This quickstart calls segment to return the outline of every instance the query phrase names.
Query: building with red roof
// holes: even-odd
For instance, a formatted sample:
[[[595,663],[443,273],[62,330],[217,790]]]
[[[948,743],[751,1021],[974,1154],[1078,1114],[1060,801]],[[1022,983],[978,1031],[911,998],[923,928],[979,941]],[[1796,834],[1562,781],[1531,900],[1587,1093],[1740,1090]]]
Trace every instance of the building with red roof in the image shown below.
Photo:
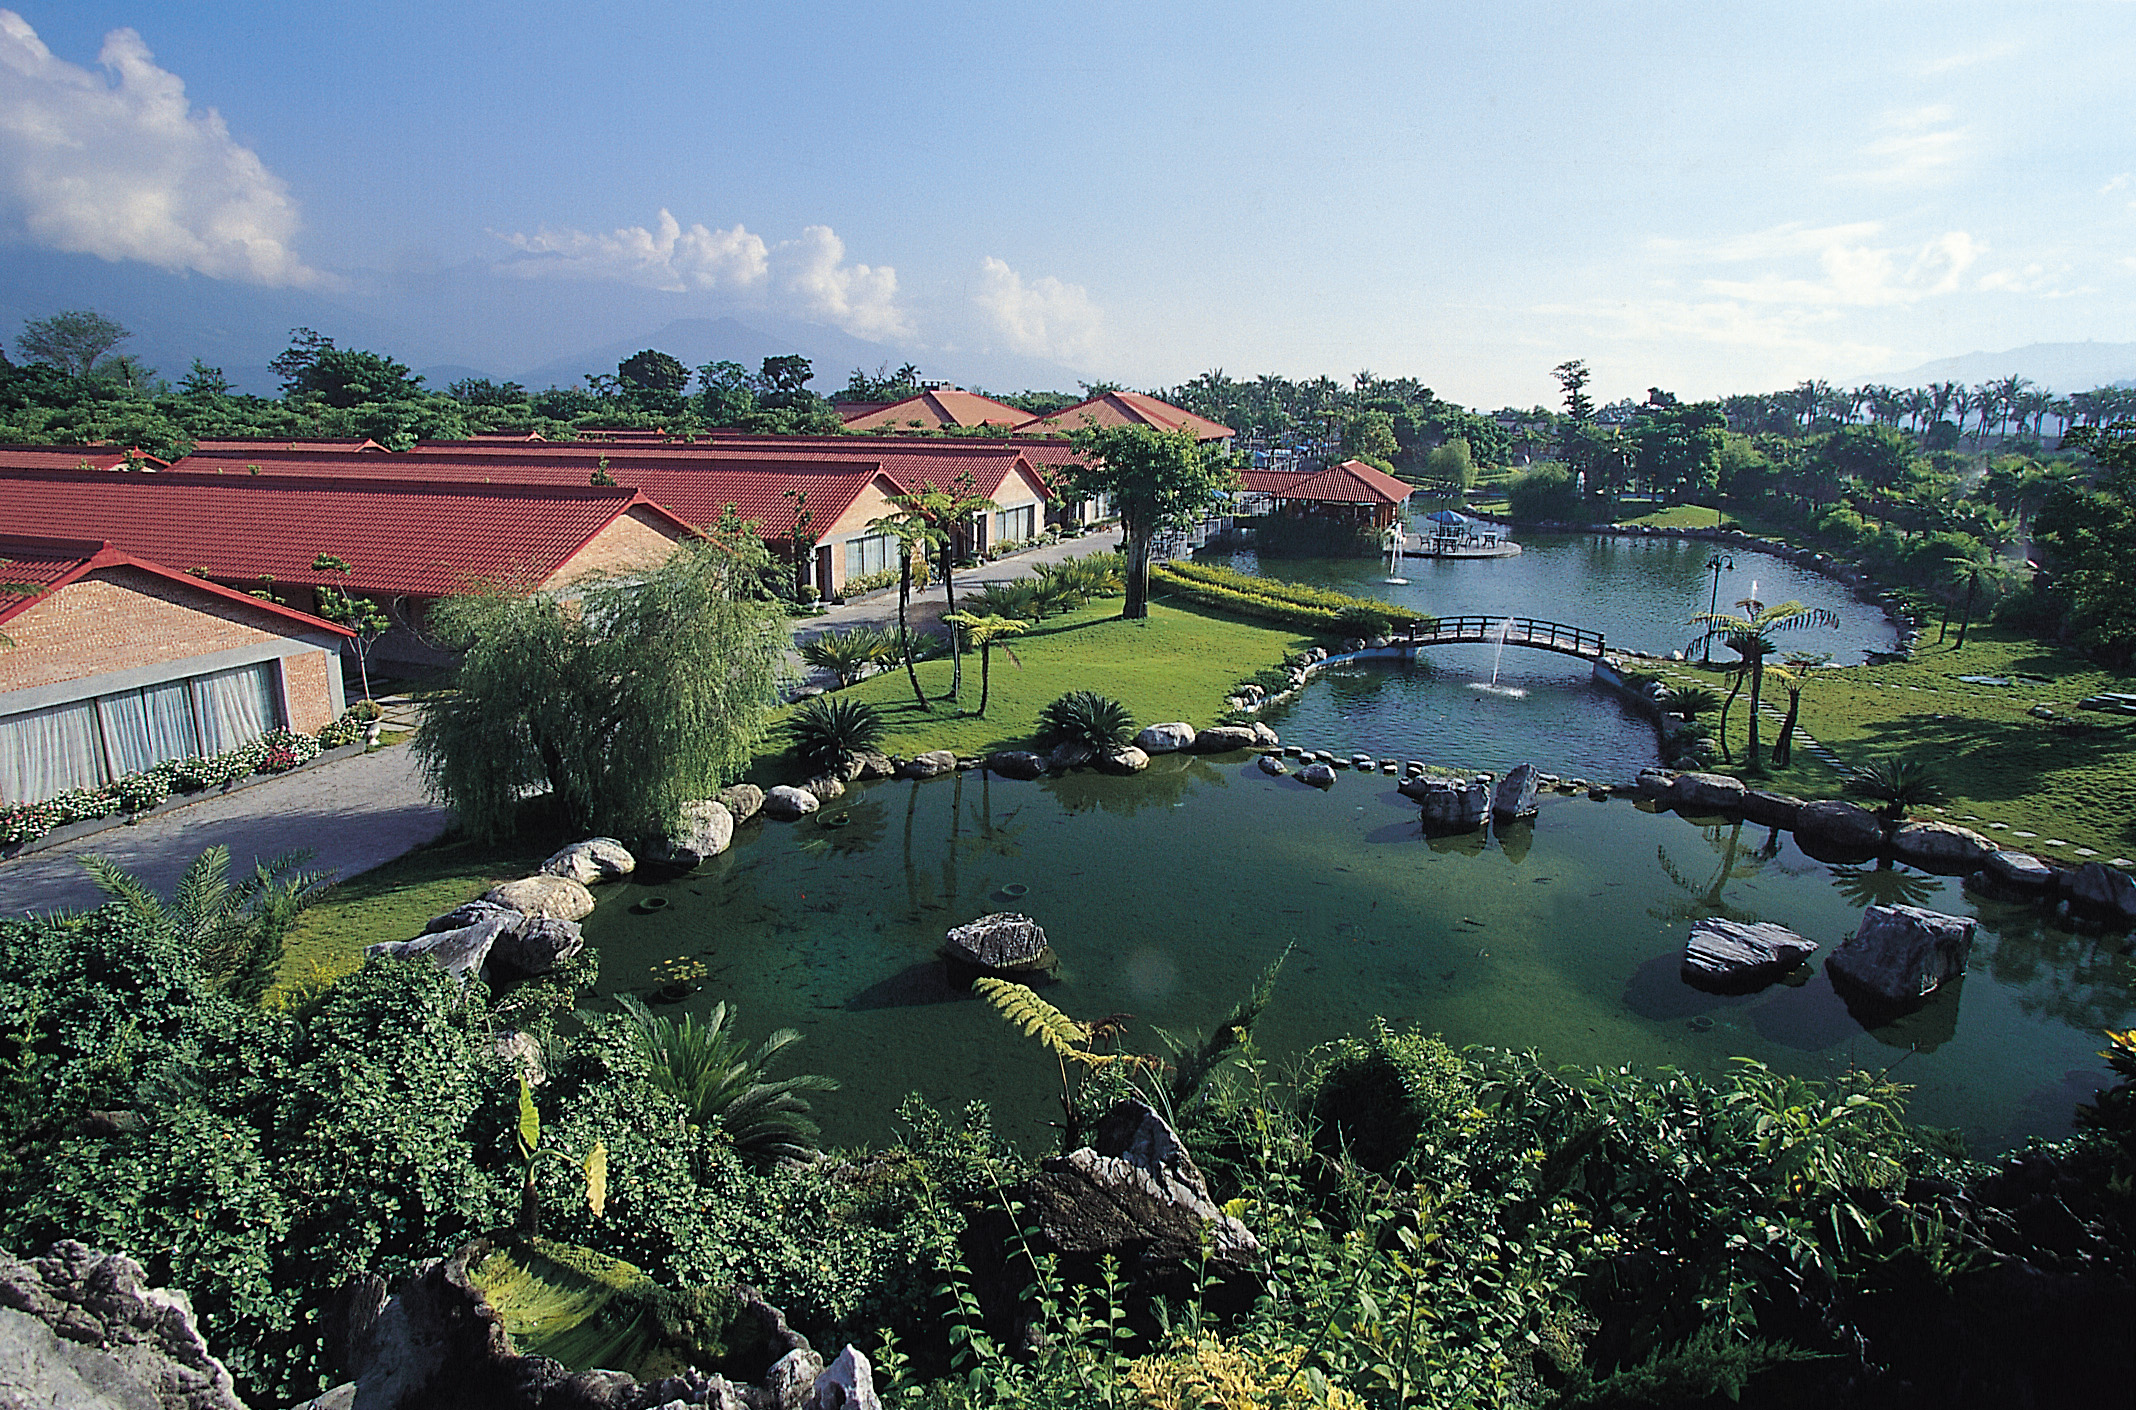
[[[1235,433],[1232,429],[1143,393],[1122,390],[1102,393],[1083,402],[1046,415],[1028,419],[1015,428],[1026,434],[1068,434],[1088,426],[1107,427],[1140,425],[1163,431],[1187,430],[1201,443],[1231,440]]]
[[[342,714],[341,648],[350,632],[299,611],[235,591],[97,540],[0,535],[0,627],[13,645],[0,651],[0,806],[39,802],[71,789],[94,787],[174,759],[217,754],[245,745],[277,726],[312,733]]]
[[[855,404],[838,408],[849,431],[869,431],[940,430],[944,428],[973,428],[983,426],[1015,427],[1031,420],[1029,412],[985,396],[955,388],[926,389],[913,397],[886,404]]]

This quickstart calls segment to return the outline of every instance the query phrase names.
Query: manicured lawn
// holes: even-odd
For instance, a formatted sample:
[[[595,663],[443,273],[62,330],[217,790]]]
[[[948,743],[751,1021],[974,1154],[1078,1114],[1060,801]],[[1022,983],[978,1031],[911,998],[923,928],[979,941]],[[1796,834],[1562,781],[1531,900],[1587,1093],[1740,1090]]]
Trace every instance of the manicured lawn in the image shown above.
[[[475,843],[454,834],[333,888],[321,902],[302,913],[286,939],[275,981],[264,1001],[271,1009],[303,997],[362,967],[365,945],[410,938],[420,933],[427,920],[487,890],[492,884],[530,874],[551,851],[535,840],[499,847]]]
[[[1202,727],[1213,722],[1230,688],[1313,642],[1312,638],[1158,598],[1145,622],[1120,621],[1118,599],[1103,600],[1047,621],[1008,643],[1020,666],[998,644],[993,652],[992,683],[986,717],[974,715],[980,696],[980,661],[975,651],[965,657],[962,705],[937,698],[949,690],[952,664],[946,659],[920,663],[917,674],[930,705],[920,709],[903,668],[875,676],[839,693],[879,705],[889,726],[884,751],[909,756],[935,748],[969,755],[1026,745],[1041,707],[1071,690],[1089,689],[1122,701],[1139,725],[1181,719]],[[764,783],[787,780],[796,772],[783,755],[785,733],[776,725],[750,777]]]
[[[2075,863],[2080,847],[2090,847],[2106,859],[2136,857],[2136,718],[2075,710],[2077,700],[2102,691],[2136,691],[2136,677],[2110,672],[2072,653],[1994,628],[1974,628],[1962,652],[1934,644],[1932,631],[1911,663],[1817,671],[1803,697],[1802,725],[1850,767],[1893,752],[1919,754],[1939,772],[1953,801],[1919,816],[1959,822],[2018,847]],[[1789,769],[1774,771],[1767,786],[1807,797],[1840,796],[1841,777],[1798,749]],[[1700,678],[1724,697],[1728,679],[1717,667],[1709,676],[1694,664],[1669,668],[1671,678]],[[1747,691],[1731,713],[1729,741],[1741,761],[1746,733]],[[1967,675],[2012,678],[2010,686],[1984,686],[1956,679]],[[1761,724],[1761,745],[1768,750],[1779,723],[1769,718]],[[1767,700],[1785,710],[1785,691],[1768,680]],[[2058,718],[2039,720],[2027,712],[2045,704]]]
[[[1714,508],[1695,504],[1679,504],[1634,518],[1617,521],[1628,526],[1687,529],[1734,525],[1738,522],[1733,515],[1717,512]]]

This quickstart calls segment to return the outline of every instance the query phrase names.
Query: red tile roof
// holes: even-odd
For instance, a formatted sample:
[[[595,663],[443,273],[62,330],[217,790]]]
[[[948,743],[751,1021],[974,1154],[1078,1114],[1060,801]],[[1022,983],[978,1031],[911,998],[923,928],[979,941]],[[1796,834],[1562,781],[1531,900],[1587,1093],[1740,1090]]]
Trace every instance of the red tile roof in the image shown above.
[[[0,468],[31,468],[121,470],[159,470],[167,467],[169,462],[134,449],[117,449],[108,445],[84,447],[80,446],[0,445]]]
[[[349,629],[302,612],[239,592],[122,551],[108,542],[0,535],[0,623],[6,622],[42,598],[93,571],[122,565],[166,579],[209,597],[233,602],[284,620],[297,630],[354,636]],[[39,591],[20,593],[5,590],[20,585],[34,585]]]
[[[1018,431],[1065,434],[1085,428],[1086,423],[1101,426],[1147,425],[1160,430],[1188,430],[1200,441],[1227,439],[1235,435],[1231,428],[1139,392],[1116,391],[1105,393],[1046,416],[1031,418],[1017,427]]]
[[[236,454],[272,454],[289,451],[389,453],[386,447],[371,439],[303,439],[271,440],[206,438],[195,443],[194,453],[218,452]]]
[[[0,469],[0,534],[111,540],[128,545],[154,561],[201,569],[223,581],[250,582],[270,576],[278,583],[341,586],[376,594],[440,596],[459,590],[472,578],[511,577],[534,584],[544,580],[619,515],[636,510],[684,537],[690,526],[632,488],[285,475],[205,474],[177,471],[138,476],[69,471]],[[313,569],[312,560],[321,553],[332,553],[354,565],[350,576]]]
[[[1263,491],[1284,499],[1332,503],[1401,504],[1414,493],[1414,487],[1367,464],[1352,459],[1314,474],[1296,478],[1291,484]],[[1289,472],[1255,472],[1262,476]]]
[[[1247,468],[1240,471],[1241,488],[1248,493],[1282,495],[1287,489],[1298,486],[1322,472],[1256,468]]]
[[[923,428],[996,426],[1015,427],[1031,419],[1028,412],[984,396],[959,389],[928,390],[903,400],[868,410],[845,413],[848,429],[859,430],[903,428],[916,423]]]

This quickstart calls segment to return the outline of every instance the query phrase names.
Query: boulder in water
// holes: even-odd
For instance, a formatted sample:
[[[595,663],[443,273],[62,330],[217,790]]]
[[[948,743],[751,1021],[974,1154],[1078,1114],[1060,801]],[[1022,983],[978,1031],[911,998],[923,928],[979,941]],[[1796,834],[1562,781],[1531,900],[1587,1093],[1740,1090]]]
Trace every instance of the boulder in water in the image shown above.
[[[990,973],[1012,975],[1051,970],[1057,962],[1041,926],[1028,917],[1014,913],[993,913],[947,931],[942,953],[946,959]]]

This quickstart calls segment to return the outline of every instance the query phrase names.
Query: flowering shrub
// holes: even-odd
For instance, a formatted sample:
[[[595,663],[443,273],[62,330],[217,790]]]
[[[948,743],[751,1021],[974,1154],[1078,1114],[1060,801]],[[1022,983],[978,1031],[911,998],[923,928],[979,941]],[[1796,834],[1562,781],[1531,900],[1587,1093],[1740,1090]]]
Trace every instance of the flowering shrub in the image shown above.
[[[188,793],[233,783],[256,773],[277,773],[302,765],[326,750],[358,741],[365,726],[353,710],[323,728],[316,737],[281,729],[271,730],[253,742],[222,754],[169,761],[92,789],[72,790],[40,802],[0,808],[0,848],[20,845],[73,822],[151,810],[175,792]]]

